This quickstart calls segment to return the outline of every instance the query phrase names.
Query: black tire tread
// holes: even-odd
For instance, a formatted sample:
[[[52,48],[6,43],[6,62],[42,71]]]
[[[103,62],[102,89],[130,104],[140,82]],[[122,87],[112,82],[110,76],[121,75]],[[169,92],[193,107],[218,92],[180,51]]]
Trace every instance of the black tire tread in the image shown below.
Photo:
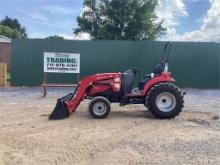
[[[106,98],[102,96],[97,96],[93,98],[89,104],[89,112],[92,117],[97,119],[101,119],[106,118],[109,114],[111,108],[110,101]],[[105,114],[101,116],[96,115],[93,111],[93,106],[96,102],[100,101],[104,102],[107,106],[107,110]]]
[[[184,103],[183,96],[181,92],[178,87],[177,87],[173,84],[168,82],[166,83],[160,83],[153,86],[148,93],[146,99],[146,105],[150,112],[156,117],[162,119],[170,119],[175,117],[178,116],[184,106],[183,103]],[[168,113],[160,111],[155,104],[155,95],[157,95],[159,91],[163,91],[166,90],[172,91],[175,95],[177,102],[177,104],[174,110],[173,110]]]

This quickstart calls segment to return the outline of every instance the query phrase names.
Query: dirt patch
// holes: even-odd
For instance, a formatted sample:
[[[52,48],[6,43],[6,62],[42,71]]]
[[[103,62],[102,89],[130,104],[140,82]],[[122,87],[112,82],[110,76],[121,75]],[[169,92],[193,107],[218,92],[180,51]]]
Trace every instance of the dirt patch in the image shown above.
[[[52,110],[56,102],[56,98],[65,95],[69,89],[59,91],[55,90],[49,91],[49,96],[44,99],[38,99],[42,91],[38,88],[18,88],[14,89],[0,91],[0,164],[14,164],[18,165],[41,164],[98,164],[102,165],[107,164],[130,164],[134,165],[145,164],[210,164],[220,164],[220,123],[218,118],[214,120],[215,116],[219,116],[219,100],[215,98],[220,95],[220,91],[192,90],[187,90],[187,95],[185,99],[185,107],[182,113],[174,119],[170,120],[158,120],[148,112],[144,106],[136,105],[120,107],[116,104],[112,104],[112,110],[108,118],[103,120],[95,120],[90,117],[87,110],[88,106],[88,101],[83,102],[74,114],[67,119],[58,121],[48,121],[48,116]]]
[[[219,120],[219,115],[215,115],[211,118],[214,120]]]
[[[192,122],[203,125],[208,125],[211,123],[209,121],[201,119],[191,118],[193,119],[188,119],[188,121]]]

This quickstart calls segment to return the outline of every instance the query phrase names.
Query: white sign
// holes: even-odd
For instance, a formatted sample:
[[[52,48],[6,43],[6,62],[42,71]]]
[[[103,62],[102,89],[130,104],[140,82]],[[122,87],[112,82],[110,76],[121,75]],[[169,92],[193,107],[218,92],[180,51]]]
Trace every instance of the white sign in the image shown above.
[[[44,72],[57,73],[80,73],[80,54],[68,53],[64,53],[48,52],[44,52]]]

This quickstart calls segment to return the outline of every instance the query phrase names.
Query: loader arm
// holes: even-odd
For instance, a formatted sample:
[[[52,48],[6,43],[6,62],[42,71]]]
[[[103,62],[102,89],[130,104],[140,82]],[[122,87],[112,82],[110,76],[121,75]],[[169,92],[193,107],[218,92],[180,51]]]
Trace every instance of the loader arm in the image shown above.
[[[88,77],[87,77],[81,80],[79,84],[76,89],[75,93],[71,99],[72,100],[65,101],[66,107],[69,113],[74,112],[81,102],[82,101],[84,100],[87,88],[91,85],[92,85],[93,82],[95,78],[94,76],[90,76]]]
[[[120,77],[120,73],[105,73],[103,74],[98,74],[91,76],[86,77],[80,81],[80,82],[76,90],[76,91],[71,100],[65,101],[66,106],[69,113],[74,112],[79,105],[81,101],[83,101],[86,95],[86,92],[89,86],[92,86],[93,84],[108,85],[110,89],[112,87],[114,91],[114,85],[112,86],[113,81],[114,83],[114,78],[116,78]],[[97,91],[101,90],[101,87],[97,90]]]
[[[93,87],[93,84],[97,82],[108,82],[108,80],[115,80],[113,79],[116,78],[120,77],[120,73],[105,73],[103,74],[98,74],[86,77],[81,80],[76,88],[75,92],[73,93],[58,99],[57,102],[57,103],[53,111],[49,117],[49,119],[62,119],[68,117],[70,113],[74,112],[81,102],[82,101],[83,101],[87,93],[87,90],[89,86]],[[109,85],[110,88],[113,87],[114,90],[114,86],[112,86],[111,85],[111,81],[110,82],[110,83],[104,85]]]

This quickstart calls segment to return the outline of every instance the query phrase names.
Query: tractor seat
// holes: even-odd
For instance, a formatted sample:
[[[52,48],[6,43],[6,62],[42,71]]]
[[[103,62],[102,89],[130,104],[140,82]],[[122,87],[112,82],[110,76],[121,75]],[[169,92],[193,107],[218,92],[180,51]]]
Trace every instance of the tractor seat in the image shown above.
[[[165,64],[159,64],[155,66],[154,71],[153,71],[155,75],[158,75],[162,73],[160,72],[163,72],[165,66],[163,65]]]

